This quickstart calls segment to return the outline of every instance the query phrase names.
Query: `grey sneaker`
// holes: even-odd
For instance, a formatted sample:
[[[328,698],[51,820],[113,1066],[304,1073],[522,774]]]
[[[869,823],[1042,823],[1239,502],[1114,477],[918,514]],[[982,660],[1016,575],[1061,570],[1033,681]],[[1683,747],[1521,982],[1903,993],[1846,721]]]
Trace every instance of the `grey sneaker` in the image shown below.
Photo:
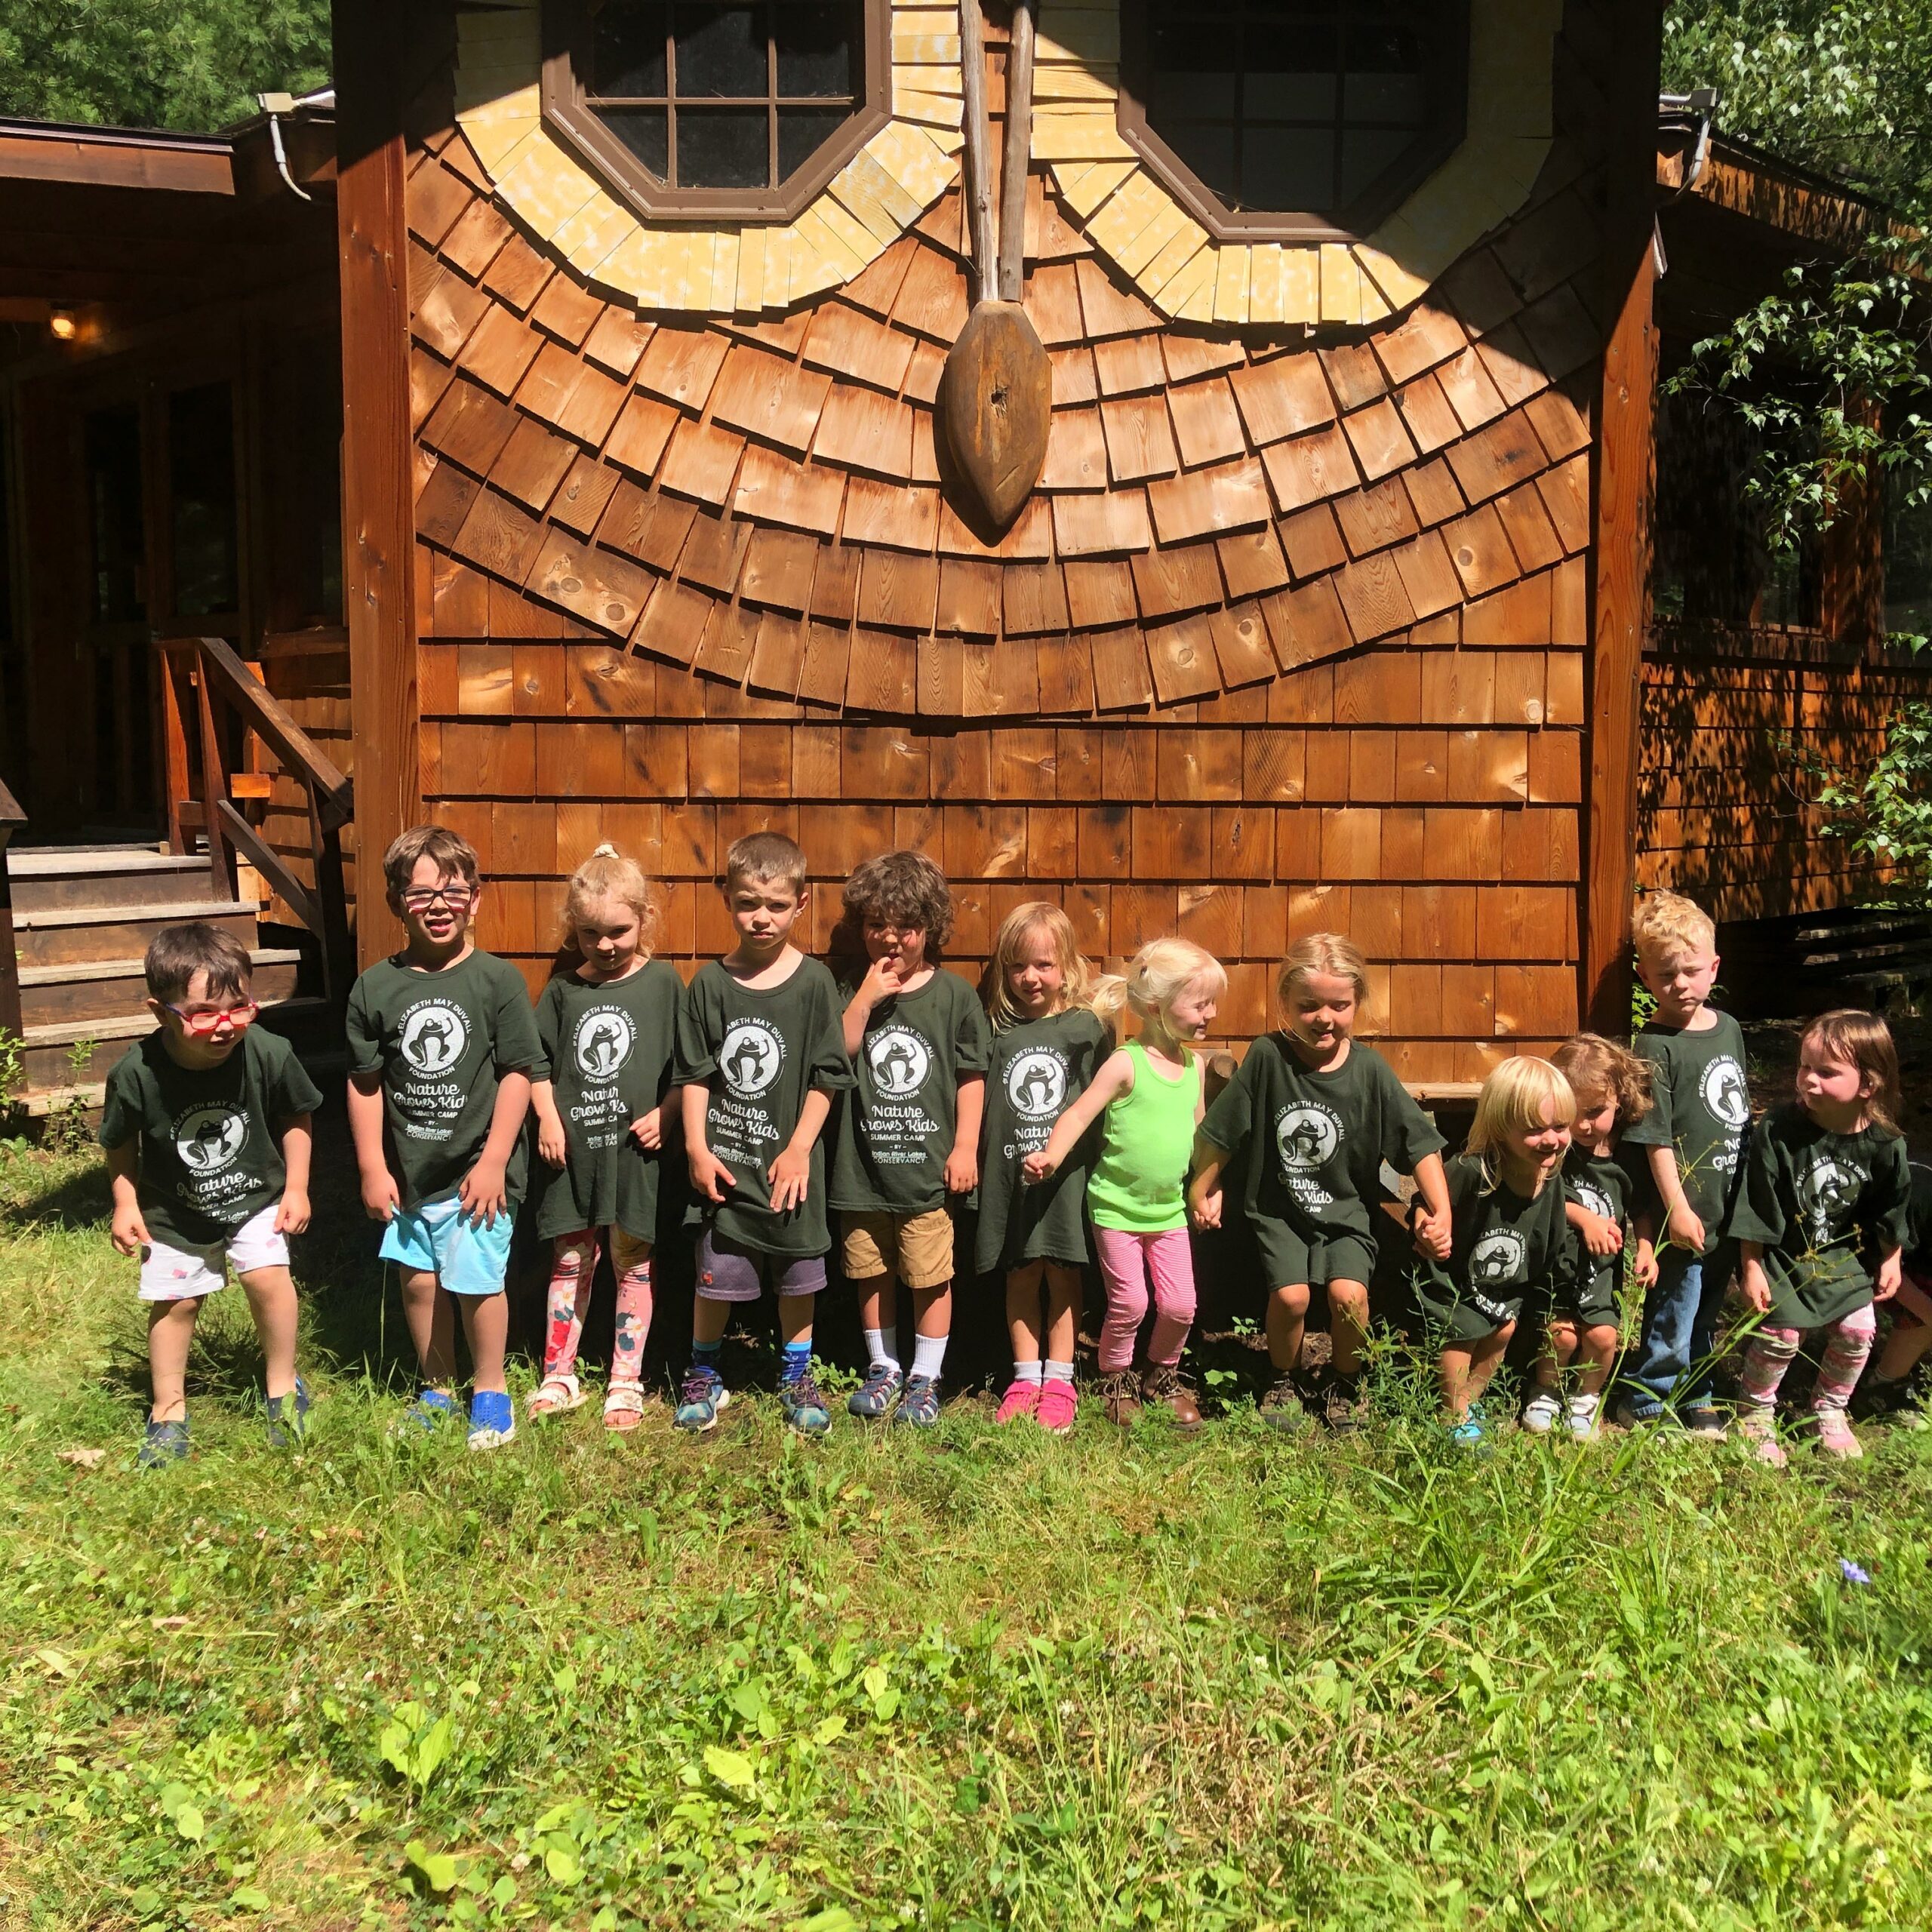
[[[137,1456],[137,1467],[143,1469],[158,1469],[186,1459],[189,1448],[188,1422],[183,1420],[162,1423],[150,1420],[146,1424],[142,1445]]]
[[[779,1392],[785,1420],[795,1432],[810,1437],[823,1436],[829,1430],[831,1420],[829,1408],[809,1369],[795,1380],[781,1382]]]
[[[891,1414],[904,1385],[900,1370],[888,1364],[875,1364],[869,1367],[861,1385],[849,1395],[846,1406],[850,1414],[863,1420],[881,1420]]]
[[[1521,1426],[1527,1432],[1540,1435],[1549,1435],[1564,1415],[1564,1404],[1558,1390],[1538,1386],[1525,1404],[1519,1417]]]
[[[1303,1433],[1312,1426],[1312,1420],[1303,1404],[1293,1374],[1281,1375],[1262,1398],[1258,1411],[1262,1422],[1272,1428],[1290,1435]]]
[[[674,1418],[674,1426],[688,1432],[706,1432],[715,1427],[719,1412],[730,1402],[730,1392],[715,1372],[708,1368],[694,1367],[684,1380]]]
[[[940,1420],[940,1406],[936,1379],[915,1374],[905,1382],[903,1396],[893,1416],[894,1423],[931,1428]]]

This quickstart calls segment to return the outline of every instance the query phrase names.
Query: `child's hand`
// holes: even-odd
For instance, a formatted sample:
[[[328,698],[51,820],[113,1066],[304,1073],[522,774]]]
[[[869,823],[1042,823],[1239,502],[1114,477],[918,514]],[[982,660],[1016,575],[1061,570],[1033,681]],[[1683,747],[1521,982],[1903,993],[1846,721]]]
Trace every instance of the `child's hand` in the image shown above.
[[[1435,1214],[1425,1205],[1417,1208],[1412,1232],[1417,1252],[1440,1262],[1448,1260],[1454,1241],[1451,1216],[1447,1211]]]
[[[143,1247],[153,1245],[139,1208],[132,1203],[115,1208],[109,1230],[113,1246],[123,1255],[137,1257]]]
[[[1189,1191],[1189,1215],[1196,1229],[1204,1231],[1219,1228],[1222,1224],[1223,1192],[1219,1188],[1203,1191],[1197,1186]]]
[[[902,983],[895,960],[888,957],[873,961],[855,997],[868,1013],[887,998],[896,995]]]
[[[1694,1254],[1701,1254],[1706,1244],[1706,1232],[1701,1219],[1690,1209],[1687,1201],[1682,1200],[1671,1211],[1667,1223],[1668,1237]]]
[[[474,1223],[493,1226],[496,1219],[507,1211],[506,1168],[503,1163],[480,1159],[465,1177],[459,1188],[459,1197],[467,1217]]]
[[[806,1199],[810,1174],[810,1152],[787,1146],[774,1159],[767,1173],[773,1211],[784,1214],[801,1205]]]
[[[1893,1252],[1881,1263],[1877,1272],[1874,1293],[1875,1301],[1889,1300],[1897,1294],[1902,1282],[1902,1262],[1900,1253]]]
[[[662,1108],[654,1108],[632,1122],[629,1130],[631,1135],[641,1149],[651,1152],[659,1151],[663,1147]]]
[[[713,1203],[722,1203],[726,1198],[726,1190],[737,1186],[735,1176],[705,1146],[700,1146],[692,1148],[688,1158],[691,1183],[700,1197]]]
[[[1659,1269],[1654,1246],[1649,1240],[1640,1239],[1638,1243],[1632,1269],[1633,1280],[1638,1287],[1647,1290],[1654,1285],[1658,1278]]]
[[[549,1119],[540,1122],[537,1147],[541,1158],[552,1168],[561,1169],[566,1164],[568,1152],[567,1139],[561,1118],[553,1115]]]
[[[1051,1149],[1043,1149],[1024,1157],[1021,1164],[1021,1177],[1024,1185],[1041,1185],[1051,1180],[1057,1171],[1060,1161],[1051,1155]]]
[[[399,1189],[386,1167],[362,1176],[361,1201],[368,1217],[386,1224],[392,1220],[399,1208]]]
[[[970,1193],[978,1185],[979,1173],[977,1150],[969,1148],[955,1147],[948,1156],[944,1169],[944,1182],[948,1192],[958,1194]]]
[[[1761,1314],[1770,1312],[1772,1298],[1767,1278],[1761,1263],[1753,1260],[1744,1263],[1741,1277],[1743,1292],[1746,1302],[1756,1312]]]
[[[1580,1209],[1575,1224],[1589,1253],[1601,1258],[1622,1253],[1623,1238],[1621,1226],[1614,1220]]]
[[[284,1191],[274,1222],[274,1231],[278,1233],[298,1235],[306,1232],[311,1223],[312,1211],[310,1201],[306,1191],[291,1186]]]

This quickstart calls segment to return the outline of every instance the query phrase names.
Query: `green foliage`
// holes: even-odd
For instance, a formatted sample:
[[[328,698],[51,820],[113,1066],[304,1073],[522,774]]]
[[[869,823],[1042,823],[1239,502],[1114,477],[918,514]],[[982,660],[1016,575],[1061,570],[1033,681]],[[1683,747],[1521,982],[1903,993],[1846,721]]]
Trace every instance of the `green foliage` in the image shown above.
[[[1807,746],[1786,743],[1780,748],[1798,774],[1801,790],[1826,811],[1825,836],[1844,841],[1854,871],[1886,874],[1884,882],[1866,895],[1866,903],[1884,907],[1932,909],[1932,704],[1915,701],[1900,705],[1888,720],[1884,750],[1869,769],[1857,770],[1833,763]]]
[[[269,91],[306,91],[327,82],[331,64],[328,0],[0,0],[0,113],[51,120],[186,130],[214,130],[254,112],[254,94]]]

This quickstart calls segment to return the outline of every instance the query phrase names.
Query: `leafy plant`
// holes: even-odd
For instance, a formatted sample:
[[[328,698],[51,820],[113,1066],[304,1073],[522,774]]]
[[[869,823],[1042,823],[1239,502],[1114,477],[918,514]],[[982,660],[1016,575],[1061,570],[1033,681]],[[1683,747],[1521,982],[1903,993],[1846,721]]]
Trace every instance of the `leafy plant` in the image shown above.
[[[1780,747],[1800,775],[1800,788],[1825,811],[1824,836],[1843,841],[1854,869],[1884,875],[1866,896],[1868,903],[1880,907],[1932,909],[1932,704],[1914,701],[1900,706],[1888,721],[1884,749],[1871,768],[1860,770],[1833,763],[1810,746],[1788,743]]]

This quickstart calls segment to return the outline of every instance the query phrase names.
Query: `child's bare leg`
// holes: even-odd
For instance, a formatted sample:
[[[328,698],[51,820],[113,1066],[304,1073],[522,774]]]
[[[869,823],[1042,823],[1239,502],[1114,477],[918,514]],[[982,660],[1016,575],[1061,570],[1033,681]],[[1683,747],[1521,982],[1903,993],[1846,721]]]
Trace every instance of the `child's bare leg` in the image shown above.
[[[913,1291],[916,1334],[921,1337],[948,1337],[950,1334],[952,1284],[949,1281],[933,1287]]]
[[[270,1398],[286,1396],[294,1391],[299,1306],[290,1270],[285,1266],[269,1266],[243,1273],[238,1278],[248,1299],[264,1358],[266,1391]]]
[[[1270,1360],[1278,1375],[1291,1374],[1300,1367],[1310,1291],[1306,1283],[1275,1287],[1271,1292],[1266,1310],[1266,1337]]]
[[[896,1326],[899,1284],[894,1276],[888,1274],[867,1277],[858,1284],[858,1306],[862,1329],[880,1331]]]
[[[1070,1365],[1073,1361],[1082,1283],[1080,1271],[1061,1263],[1046,1263],[1047,1318],[1044,1337],[1045,1359],[1057,1364]]]
[[[509,1307],[507,1294],[500,1290],[490,1295],[467,1295],[460,1297],[465,1332],[472,1359],[472,1388],[476,1393],[506,1392],[504,1365],[507,1340]]]
[[[1514,1333],[1515,1322],[1503,1323],[1496,1331],[1474,1344],[1470,1350],[1468,1368],[1463,1386],[1465,1408],[1482,1395],[1492,1379]]]
[[[1577,1354],[1579,1346],[1579,1332],[1574,1323],[1565,1318],[1555,1318],[1546,1323],[1544,1334],[1544,1345],[1535,1365],[1535,1380],[1540,1388],[1555,1389],[1559,1386],[1561,1370],[1570,1364]]]
[[[1352,1279],[1337,1278],[1326,1284],[1331,1323],[1332,1365],[1336,1375],[1351,1378],[1359,1373],[1369,1321],[1369,1298],[1367,1284]]]
[[[1578,1392],[1587,1395],[1598,1395],[1604,1387],[1614,1357],[1619,1337],[1618,1328],[1610,1324],[1593,1325],[1583,1332],[1580,1344],[1582,1364],[1578,1376]]]
[[[700,1294],[694,1297],[692,1338],[695,1346],[715,1348],[721,1343],[728,1325],[731,1303]],[[781,1297],[781,1313],[786,1298]]]
[[[454,1381],[455,1368],[455,1312],[451,1297],[441,1292],[434,1271],[405,1271],[401,1276],[405,1318],[418,1358],[422,1380],[426,1387],[445,1392]]]
[[[149,1340],[152,1401],[149,1418],[156,1423],[185,1420],[185,1372],[198,1311],[199,1297],[149,1303]]]
[[[1008,1273],[1006,1285],[1006,1313],[1013,1358],[1015,1364],[1038,1362],[1042,1359],[1043,1336],[1041,1315],[1041,1287],[1048,1264],[1037,1260],[1015,1268]]]
[[[1901,1284],[1894,1303],[1894,1324],[1873,1368],[1873,1374],[1881,1380],[1896,1380],[1908,1377],[1932,1346],[1932,1299],[1916,1281],[1909,1278]]]
[[[783,1340],[788,1345],[811,1343],[817,1299],[816,1294],[780,1294],[779,1300],[780,1326]],[[718,1335],[722,1337],[724,1316],[729,1312],[728,1304],[715,1303],[719,1312]]]
[[[1443,1346],[1438,1359],[1438,1377],[1445,1410],[1452,1422],[1460,1422],[1466,1418],[1468,1400],[1468,1384],[1472,1351],[1466,1344],[1452,1343]]]

